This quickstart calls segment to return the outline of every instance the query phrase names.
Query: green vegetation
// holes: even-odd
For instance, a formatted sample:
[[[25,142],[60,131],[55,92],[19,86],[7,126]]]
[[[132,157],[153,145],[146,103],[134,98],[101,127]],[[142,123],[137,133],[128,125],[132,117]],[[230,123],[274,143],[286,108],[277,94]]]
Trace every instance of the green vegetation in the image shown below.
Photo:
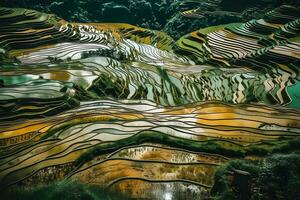
[[[130,0],[126,1],[122,0],[87,0],[83,1],[69,0],[39,0],[35,1],[29,0],[1,0],[0,6],[9,7],[18,7],[34,9],[40,11],[54,14],[68,21],[85,22],[119,22],[128,23],[139,26],[159,30],[163,30],[174,38],[178,38],[183,35],[198,29],[210,26],[235,22],[245,22],[251,19],[261,18],[265,13],[282,4],[300,5],[298,0],[278,0],[274,1],[262,0],[237,0],[205,1],[175,0]],[[203,14],[203,18],[186,18],[179,12],[199,8]],[[238,12],[238,15],[231,15],[231,12]]]
[[[131,137],[112,142],[101,143],[85,153],[80,156],[76,161],[77,165],[87,162],[91,160],[95,157],[106,153],[110,153],[122,147],[140,144],[147,142],[151,142],[168,145],[172,147],[181,148],[193,151],[211,153],[218,154],[234,158],[242,158],[246,156],[263,156],[274,153],[283,152],[285,153],[300,150],[300,140],[299,138],[291,140],[285,138],[281,138],[281,140],[270,142],[264,142],[243,147],[237,144],[231,142],[225,141],[215,140],[211,139],[206,141],[196,141],[177,137],[168,135],[160,132],[152,131],[143,131]],[[230,145],[223,145],[228,144]]]
[[[256,145],[252,145],[246,148],[247,150],[246,155],[250,155],[265,156],[269,154],[282,153],[289,153],[294,152],[300,150],[300,138],[294,138],[280,137],[278,141],[274,141],[270,142],[268,141],[262,142]]]
[[[164,134],[160,132],[152,131],[143,131],[131,137],[123,139],[113,142],[102,143],[96,146],[87,152],[81,155],[76,161],[77,165],[87,162],[91,160],[96,156],[104,154],[113,152],[122,147],[140,144],[147,142],[152,142],[156,143],[165,144],[173,147],[182,148],[189,150],[196,151],[202,151],[212,153],[219,153],[223,155],[230,155],[239,157],[243,155],[240,151],[237,151],[223,147],[218,141],[208,141],[202,142],[185,139]]]
[[[102,188],[98,186],[94,186],[71,181],[62,181],[58,182],[52,183],[48,185],[44,185],[32,187],[23,187],[13,188],[6,190],[1,193],[1,199],[14,200],[53,200],[51,199],[60,200],[101,200],[114,200],[121,199],[117,196],[120,194],[112,194],[107,192]]]
[[[233,184],[232,176],[233,178],[234,176],[234,171],[237,170],[243,171],[249,173],[249,175],[247,174],[245,183],[246,187],[245,191],[243,191],[245,196],[248,196],[245,198],[249,198],[249,179],[252,180],[258,175],[259,169],[258,165],[257,165],[259,161],[241,160],[233,160],[221,166],[220,166],[214,177],[215,181],[214,185],[211,191],[212,195],[218,200],[232,199],[230,200],[238,199],[238,194],[234,192],[234,187],[238,186]]]
[[[220,167],[215,176],[215,184],[212,190],[212,193],[217,200],[223,200],[227,199],[236,200],[289,200],[300,200],[300,157],[299,152],[285,155],[276,154],[259,161],[239,160],[234,160]]]

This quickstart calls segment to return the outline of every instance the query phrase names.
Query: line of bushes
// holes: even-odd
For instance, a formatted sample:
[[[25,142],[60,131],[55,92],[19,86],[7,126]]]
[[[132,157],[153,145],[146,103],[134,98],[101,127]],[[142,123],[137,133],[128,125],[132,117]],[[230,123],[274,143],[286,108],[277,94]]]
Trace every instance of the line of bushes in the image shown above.
[[[138,145],[147,142],[151,142],[155,143],[164,144],[173,147],[180,148],[192,151],[201,152],[213,153],[233,157],[242,157],[246,154],[241,150],[237,150],[238,145],[232,144],[232,148],[223,147],[221,143],[222,141],[215,140],[201,141],[196,141],[177,137],[168,135],[160,132],[154,131],[143,131],[131,137],[112,142],[102,143],[94,147],[82,155],[76,160],[76,164],[79,165],[89,161],[93,159],[94,157],[108,153],[114,152],[115,151],[126,146]]]
[[[104,154],[113,152],[123,147],[128,146],[141,144],[146,142],[150,142],[168,145],[169,146],[188,150],[198,152],[203,152],[217,154],[233,158],[242,158],[246,156],[263,156],[274,153],[283,152],[291,152],[295,151],[300,150],[300,138],[294,139],[280,138],[280,140],[271,142],[264,142],[260,144],[255,144],[245,147],[240,146],[234,143],[229,142],[220,140],[195,141],[193,140],[181,138],[155,131],[143,131],[131,137],[112,142],[104,143],[99,144],[80,156],[76,161],[76,164],[79,165],[86,162],[91,160],[95,157]],[[224,148],[224,143],[229,143],[231,144]]]

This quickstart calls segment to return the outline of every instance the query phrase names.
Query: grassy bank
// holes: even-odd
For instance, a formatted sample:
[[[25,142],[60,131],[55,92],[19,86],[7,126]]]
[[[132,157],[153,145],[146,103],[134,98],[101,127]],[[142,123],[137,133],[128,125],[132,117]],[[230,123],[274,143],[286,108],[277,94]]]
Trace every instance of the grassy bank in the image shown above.
[[[46,185],[24,188],[25,187],[12,188],[1,193],[1,199],[8,200],[54,200],[52,199],[59,200],[82,200],[80,199],[89,200],[116,200],[122,198],[117,194],[110,194],[100,187],[96,186],[88,185],[77,182],[61,181],[62,182],[57,182]]]

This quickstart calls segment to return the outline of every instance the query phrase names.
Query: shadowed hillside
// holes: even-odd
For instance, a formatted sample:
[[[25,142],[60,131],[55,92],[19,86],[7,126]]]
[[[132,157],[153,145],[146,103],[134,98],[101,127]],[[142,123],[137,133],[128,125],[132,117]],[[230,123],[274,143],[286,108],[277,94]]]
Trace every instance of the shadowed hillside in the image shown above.
[[[34,9],[40,11],[54,14],[68,21],[83,22],[121,22],[158,30],[163,30],[176,39],[183,35],[201,28],[209,26],[235,22],[245,22],[252,19],[259,19],[267,12],[281,5],[287,4],[300,6],[299,1],[295,0],[210,0],[206,1],[194,0],[126,0],[87,0],[83,1],[69,0],[39,0],[35,1],[29,0],[1,0],[0,6],[9,7],[18,7]],[[196,17],[182,15],[183,12],[197,9],[201,12],[201,17]]]

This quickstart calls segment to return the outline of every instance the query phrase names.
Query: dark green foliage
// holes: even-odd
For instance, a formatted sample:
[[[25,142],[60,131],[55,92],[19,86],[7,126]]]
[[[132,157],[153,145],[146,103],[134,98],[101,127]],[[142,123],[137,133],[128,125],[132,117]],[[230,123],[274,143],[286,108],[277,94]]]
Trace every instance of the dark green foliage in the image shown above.
[[[107,192],[102,188],[98,186],[94,186],[82,184],[78,182],[62,181],[63,182],[52,183],[52,184],[33,187],[25,188],[15,188],[9,189],[2,191],[1,195],[1,199],[6,200],[48,200],[52,199],[59,200],[111,200],[120,199],[115,193],[113,194]]]
[[[5,66],[6,64],[10,65],[8,64],[15,63],[19,63],[19,62],[16,58],[12,58],[8,56],[6,51],[0,46],[0,58],[1,66]]]
[[[248,148],[247,154],[251,155],[255,154],[254,155],[260,156],[264,156],[268,154],[269,152],[266,148],[262,148],[258,146],[252,146]]]
[[[96,81],[94,81],[94,85],[89,90],[97,94],[97,96],[102,97],[122,98],[126,98],[128,96],[130,92],[128,88],[129,87],[123,87],[126,85],[126,81],[121,79],[113,79],[107,75],[105,74],[100,74]]]
[[[267,12],[280,5],[284,4],[299,5],[299,1],[293,0],[241,0],[201,1],[179,0],[111,0],[87,0],[83,1],[69,0],[39,0],[35,1],[29,0],[1,0],[0,6],[9,7],[18,7],[29,8],[44,12],[52,13],[68,21],[85,22],[121,22],[159,30],[163,29],[167,33],[177,39],[185,34],[204,27],[234,22],[245,22],[251,19],[256,19],[260,18]],[[203,11],[207,11],[210,13],[205,15],[201,19],[183,17],[179,12],[199,8]],[[238,15],[231,15],[229,11],[238,12]],[[218,14],[214,14],[217,10]]]
[[[292,152],[298,150],[300,150],[300,139],[298,138],[294,138],[296,139],[290,140],[286,143],[280,146],[278,146],[274,147],[273,152],[274,153],[280,152],[283,153],[287,153]]]
[[[267,158],[261,163],[260,168],[260,172],[258,177],[256,180],[256,187],[257,193],[255,194],[253,199],[257,199],[270,200],[274,199],[281,200],[295,200],[300,199],[300,154],[291,154],[289,155],[277,155]]]
[[[257,176],[258,174],[259,169],[255,162],[246,160],[233,160],[219,168],[215,175],[215,183],[211,191],[214,196],[217,196],[217,199],[223,200],[230,199],[237,199],[238,195],[234,192],[233,192],[231,180],[230,181],[229,176],[234,176],[234,171],[237,170],[241,170],[250,173],[250,180],[251,180]]]
[[[63,62],[63,60],[53,57],[48,57],[48,61],[49,59],[50,63],[55,64],[59,64]]]
[[[246,154],[247,155],[265,156],[269,154],[282,153],[290,153],[295,152],[300,150],[300,138],[288,138],[282,137],[279,141],[273,142],[261,142],[260,144],[254,145],[247,147]]]
[[[84,51],[81,55],[81,58],[86,58],[94,56],[99,56],[108,57],[118,60],[122,60],[120,61],[126,60],[126,56],[124,52],[120,52],[114,49],[99,49],[95,51],[85,52]]]
[[[216,199],[222,199],[253,200],[296,200],[300,199],[300,155],[293,153],[294,154],[282,155],[279,154],[271,156],[259,161],[239,160],[234,160],[220,167],[215,175],[215,184],[212,190],[212,193]],[[244,194],[239,193],[239,190],[233,189],[240,186],[234,185],[234,180],[237,178],[234,174],[234,170],[241,170],[250,174],[250,183],[248,187],[252,194],[248,197],[246,199]],[[242,199],[241,196],[244,196]]]

